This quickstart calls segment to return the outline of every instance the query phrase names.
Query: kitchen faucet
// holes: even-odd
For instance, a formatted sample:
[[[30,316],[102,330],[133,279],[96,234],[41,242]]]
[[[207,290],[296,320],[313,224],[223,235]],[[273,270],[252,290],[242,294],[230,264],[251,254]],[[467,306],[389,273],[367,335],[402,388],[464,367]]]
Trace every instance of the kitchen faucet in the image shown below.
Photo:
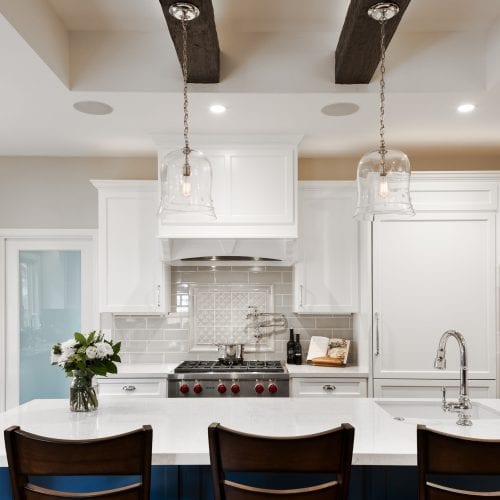
[[[467,363],[466,343],[464,337],[460,332],[452,330],[445,331],[440,339],[434,364],[434,368],[441,369],[446,368],[446,345],[449,338],[452,337],[456,339],[459,345],[460,357],[460,390],[458,402],[446,402],[446,387],[442,386],[442,405],[443,411],[458,412],[458,416],[457,425],[469,426],[472,425],[470,414],[470,410],[472,407],[468,394]]]

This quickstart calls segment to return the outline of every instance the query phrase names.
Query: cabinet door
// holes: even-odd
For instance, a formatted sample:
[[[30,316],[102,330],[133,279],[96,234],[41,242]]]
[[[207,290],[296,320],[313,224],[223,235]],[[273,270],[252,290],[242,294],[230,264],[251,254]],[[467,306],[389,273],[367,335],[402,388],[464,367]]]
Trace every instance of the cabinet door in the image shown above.
[[[95,308],[94,243],[91,237],[62,237],[7,238],[5,242],[6,254],[5,268],[6,272],[6,311],[5,324],[6,328],[5,343],[5,377],[0,386],[0,407],[8,409],[34,399],[68,398],[69,382],[62,368],[50,364],[50,352],[53,345],[71,338],[76,331],[87,333],[95,328],[98,323]]]
[[[453,338],[449,340],[447,348],[447,370],[435,370],[433,364],[439,339],[444,331],[451,329],[461,332],[467,343],[469,378],[494,379],[495,372],[495,215],[487,213],[444,214],[427,213],[405,220],[383,220],[373,223],[373,331],[374,377],[379,378],[458,378],[459,358],[458,346]]]
[[[99,188],[99,272],[100,312],[161,313],[166,311],[165,274],[161,260],[160,243],[157,236],[157,218],[158,200],[157,183],[153,181],[102,181],[93,183]]]
[[[296,208],[297,160],[295,147],[275,148],[250,147],[244,148],[220,148],[208,147],[203,149],[212,166],[212,196],[216,216],[215,220],[207,220],[206,216],[195,214],[166,214],[159,223],[159,235],[167,238],[202,237],[227,238],[295,238],[297,234]],[[160,168],[164,154],[160,153]]]
[[[367,380],[363,378],[323,378],[295,377],[291,379],[292,391],[292,397],[367,397]]]
[[[333,314],[352,313],[358,311],[358,224],[353,218],[355,203],[355,188],[353,183],[322,183],[300,183],[299,192],[299,255],[294,274],[295,295],[294,308],[296,313]]]
[[[374,381],[374,397],[401,398],[442,398],[442,386],[447,387],[447,397],[450,401],[458,399],[459,391],[459,380],[442,380],[438,381],[432,380],[402,380],[380,379]],[[471,380],[469,383],[469,393],[471,398],[496,398],[496,384],[494,380]]]

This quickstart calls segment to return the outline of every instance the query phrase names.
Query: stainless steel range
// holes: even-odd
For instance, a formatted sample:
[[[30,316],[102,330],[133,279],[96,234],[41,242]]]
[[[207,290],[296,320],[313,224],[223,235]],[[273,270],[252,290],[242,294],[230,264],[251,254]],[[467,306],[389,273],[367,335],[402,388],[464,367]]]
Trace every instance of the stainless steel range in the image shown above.
[[[244,360],[236,363],[216,361],[185,361],[175,368],[174,373],[168,375],[168,397],[289,397],[289,376],[281,361],[248,361]]]

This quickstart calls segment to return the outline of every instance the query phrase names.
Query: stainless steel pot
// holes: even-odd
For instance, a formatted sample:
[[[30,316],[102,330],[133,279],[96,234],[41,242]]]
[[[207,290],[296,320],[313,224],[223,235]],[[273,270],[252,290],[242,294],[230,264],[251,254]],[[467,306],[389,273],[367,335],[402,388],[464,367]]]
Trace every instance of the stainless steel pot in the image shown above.
[[[224,361],[243,361],[244,348],[244,344],[217,344],[218,350],[218,354],[219,360]]]

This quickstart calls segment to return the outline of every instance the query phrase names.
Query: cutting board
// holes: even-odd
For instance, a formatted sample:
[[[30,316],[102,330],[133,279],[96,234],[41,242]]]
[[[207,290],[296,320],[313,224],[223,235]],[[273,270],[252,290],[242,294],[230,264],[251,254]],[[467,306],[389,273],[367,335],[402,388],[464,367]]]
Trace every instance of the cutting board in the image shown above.
[[[325,357],[317,357],[312,359],[311,361],[312,365],[317,366],[343,367],[347,366],[343,363],[341,359],[324,356]]]

